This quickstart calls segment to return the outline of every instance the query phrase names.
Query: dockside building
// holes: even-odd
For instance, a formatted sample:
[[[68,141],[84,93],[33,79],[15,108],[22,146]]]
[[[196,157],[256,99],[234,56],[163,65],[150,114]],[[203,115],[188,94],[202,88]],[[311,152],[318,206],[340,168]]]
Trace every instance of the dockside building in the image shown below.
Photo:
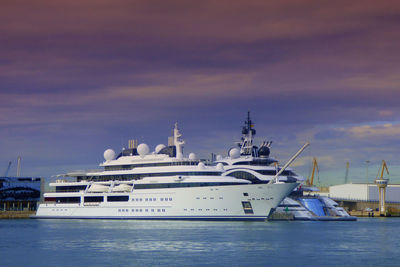
[[[43,187],[42,178],[24,177],[0,177],[0,211],[32,211],[36,210],[38,201],[40,201],[42,188]]]

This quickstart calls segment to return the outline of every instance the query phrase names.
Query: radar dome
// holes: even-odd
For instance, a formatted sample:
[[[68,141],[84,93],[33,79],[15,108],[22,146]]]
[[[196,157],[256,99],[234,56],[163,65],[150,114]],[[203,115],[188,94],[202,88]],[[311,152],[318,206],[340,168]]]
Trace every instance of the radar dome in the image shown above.
[[[217,161],[222,160],[222,156],[221,155],[217,155],[216,158]]]
[[[199,162],[198,164],[198,168],[201,169],[205,169],[205,164],[203,162]]]
[[[216,166],[217,170],[222,171],[224,171],[224,168],[222,163],[218,163]]]
[[[164,144],[160,144],[156,146],[155,151],[157,155],[162,149],[166,147]]]
[[[103,155],[105,160],[108,161],[112,160],[114,159],[116,155],[115,151],[111,149],[106,149],[108,150],[105,150]]]
[[[137,151],[139,155],[143,157],[144,156],[148,154],[150,150],[148,145],[143,143],[141,144],[139,144],[137,148]]]
[[[196,160],[197,158],[196,154],[194,153],[190,153],[189,155],[189,159],[192,160]]]
[[[239,157],[240,156],[240,152],[239,149],[235,148],[233,148],[229,150],[229,154],[230,158],[235,159]]]

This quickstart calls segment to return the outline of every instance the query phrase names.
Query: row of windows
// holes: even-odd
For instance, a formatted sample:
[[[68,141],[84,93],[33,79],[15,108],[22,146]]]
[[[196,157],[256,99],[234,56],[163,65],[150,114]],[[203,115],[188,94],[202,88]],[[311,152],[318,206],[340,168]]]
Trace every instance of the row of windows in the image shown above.
[[[65,203],[80,203],[82,198],[78,197],[48,197],[44,200],[48,202]],[[129,200],[129,196],[125,195],[126,196],[107,196],[107,201],[110,202],[126,202]],[[102,202],[104,201],[104,197],[102,196],[85,196],[84,198],[84,202]]]
[[[166,210],[164,209],[149,209],[138,208],[134,209],[118,209],[118,212],[125,213],[129,213],[129,212],[133,213],[148,212],[166,212]],[[218,211],[218,209],[208,209],[210,208],[204,209],[200,208],[196,211]],[[52,209],[52,211],[67,211],[67,209]],[[196,209],[193,208],[189,209],[185,208],[184,211],[195,211]],[[228,211],[227,207],[223,209],[220,210],[222,211]]]
[[[148,211],[153,212],[165,212],[165,209],[131,209],[131,212],[150,212]],[[129,212],[129,209],[118,209],[118,212]]]
[[[210,210],[214,211],[218,211],[218,209],[214,208],[215,209],[208,209],[210,208],[204,209],[201,208],[197,209],[197,211],[204,211],[202,210],[207,211],[212,211]],[[189,209],[185,208],[184,211],[195,211],[196,209],[193,208]],[[222,210],[224,211],[228,211],[228,209],[226,208],[222,209],[220,209],[222,212]]]
[[[216,172],[175,172],[157,173],[153,173],[133,174],[115,175],[93,176],[78,176],[77,178],[77,182],[85,180],[96,181],[111,181],[118,180],[122,181],[139,180],[146,177],[154,177],[175,176],[218,176],[222,173],[220,172],[214,171]]]
[[[268,175],[275,176],[276,174],[276,170],[258,170],[255,172],[257,172],[264,175]],[[280,174],[283,176],[295,176],[297,175],[293,172],[289,170],[285,170]]]
[[[210,200],[214,200],[214,197],[209,197]],[[201,198],[204,200],[205,200],[208,198],[206,197]],[[220,200],[224,199],[222,198],[224,197],[219,197]],[[196,199],[200,199],[200,197],[196,197]]]
[[[137,184],[135,185],[135,189],[153,189],[170,188],[189,187],[197,187],[216,186],[220,186],[237,185],[241,183],[223,182],[200,182],[198,183],[169,183],[149,184]]]
[[[82,190],[86,190],[87,185],[76,185],[74,186],[56,186],[56,192],[78,192]]]
[[[143,201],[157,201],[157,198],[144,198],[146,199],[138,198],[132,198],[132,201],[137,201],[137,202],[145,200]],[[158,200],[163,201],[172,201],[172,198],[167,198],[167,197],[165,198],[161,198]]]
[[[244,171],[237,171],[229,174],[229,176],[232,176],[236,178],[249,180],[250,181],[255,184],[262,183],[266,183],[269,181],[263,181],[259,179],[254,175],[248,172]],[[274,176],[276,175],[276,171],[270,170],[266,170],[264,171],[256,171],[259,173],[265,175],[269,175]],[[287,176],[291,175],[295,175],[293,172],[289,171],[284,171],[282,175]],[[287,180],[287,182],[293,182],[298,181],[293,177],[288,177]]]
[[[232,164],[235,165],[243,165],[260,166],[268,166],[277,161],[274,160],[266,159],[264,160],[260,160],[246,161],[242,161],[234,163]]]
[[[80,203],[80,197],[58,197],[54,198],[45,198],[45,201],[61,203]],[[107,196],[107,201],[110,202],[126,202],[129,200],[129,196],[125,195],[121,196]],[[84,202],[87,203],[103,202],[104,200],[104,196],[85,196],[84,198]],[[132,201],[155,201],[158,199],[156,198],[132,198]],[[164,197],[166,198],[161,198],[158,200],[163,201],[172,201],[172,200],[171,196],[170,198]]]
[[[155,163],[135,164],[124,165],[112,166],[105,166],[105,169],[106,171],[111,170],[128,170],[139,167],[152,167],[171,166],[194,166],[198,165],[199,161],[198,160],[194,160],[194,161],[172,162]]]
[[[252,174],[248,172],[242,171],[237,171],[229,174],[229,176],[232,176],[236,178],[248,180],[255,184],[262,183],[267,183],[264,181],[262,181],[257,178],[257,177]]]

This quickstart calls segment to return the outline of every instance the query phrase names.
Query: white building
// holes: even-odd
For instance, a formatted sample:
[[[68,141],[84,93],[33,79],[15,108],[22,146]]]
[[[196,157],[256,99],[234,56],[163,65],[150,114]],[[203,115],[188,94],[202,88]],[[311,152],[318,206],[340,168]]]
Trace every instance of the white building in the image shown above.
[[[379,197],[378,189],[376,184],[364,184],[358,183],[360,184],[343,184],[331,186],[329,188],[329,194],[328,196],[334,199],[343,200],[349,200],[372,201],[379,201],[378,195]],[[386,202],[395,202],[400,203],[400,184],[389,184],[386,189]]]

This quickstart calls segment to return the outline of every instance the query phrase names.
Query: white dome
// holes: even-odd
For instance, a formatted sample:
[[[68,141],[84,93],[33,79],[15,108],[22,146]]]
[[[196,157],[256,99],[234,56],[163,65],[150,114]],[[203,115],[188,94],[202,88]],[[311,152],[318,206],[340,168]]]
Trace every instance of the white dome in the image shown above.
[[[239,157],[240,156],[240,152],[238,148],[233,148],[229,150],[229,154],[230,158],[235,159]]]
[[[189,155],[189,159],[192,160],[196,160],[197,158],[196,154],[194,153],[190,153]]]
[[[160,144],[156,146],[155,151],[157,155],[162,149],[166,147],[164,144]]]
[[[116,155],[115,151],[111,149],[106,149],[108,150],[105,150],[103,155],[105,160],[108,161],[112,160],[114,159]]]
[[[201,169],[205,169],[205,164],[203,162],[199,162],[198,164],[198,168]]]
[[[139,144],[137,148],[137,151],[140,156],[144,156],[148,154],[150,150],[148,145],[143,143],[141,144]]]
[[[217,170],[222,171],[224,171],[224,167],[222,163],[218,163],[216,166]]]
[[[216,158],[217,161],[222,160],[222,156],[221,155],[217,155]]]

